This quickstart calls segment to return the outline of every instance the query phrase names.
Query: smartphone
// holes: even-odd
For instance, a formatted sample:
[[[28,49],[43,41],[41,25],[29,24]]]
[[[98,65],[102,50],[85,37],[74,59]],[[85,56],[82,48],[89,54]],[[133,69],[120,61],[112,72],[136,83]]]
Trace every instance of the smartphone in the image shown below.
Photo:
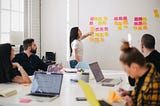
[[[76,100],[79,101],[85,101],[88,100],[84,97],[76,97]]]

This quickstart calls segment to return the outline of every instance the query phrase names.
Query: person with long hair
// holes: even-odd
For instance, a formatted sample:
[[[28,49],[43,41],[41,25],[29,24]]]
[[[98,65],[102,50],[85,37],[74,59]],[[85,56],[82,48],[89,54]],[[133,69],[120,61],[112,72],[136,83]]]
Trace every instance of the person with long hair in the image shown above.
[[[151,63],[146,63],[144,56],[140,52],[137,48],[129,46],[129,42],[125,41],[124,41],[121,47],[122,54],[120,56],[120,62],[124,70],[131,78],[135,78],[135,89],[130,92],[120,88],[119,91],[126,101],[126,106],[160,106],[160,75],[156,70],[153,64]]]
[[[82,34],[81,29],[80,31],[79,27],[73,27],[70,32],[70,67],[72,68],[76,68],[74,67],[78,64],[77,63],[82,61],[83,59],[83,45],[81,41],[82,40],[91,35],[92,33],[93,35],[93,32],[83,35]]]
[[[6,44],[0,44],[0,83],[6,83],[10,82],[21,83],[31,83],[31,81],[28,75],[25,71],[22,66],[21,67],[18,63],[14,62],[16,63],[12,63],[12,59],[13,59],[15,55],[14,54],[14,50],[9,43],[4,43]]]

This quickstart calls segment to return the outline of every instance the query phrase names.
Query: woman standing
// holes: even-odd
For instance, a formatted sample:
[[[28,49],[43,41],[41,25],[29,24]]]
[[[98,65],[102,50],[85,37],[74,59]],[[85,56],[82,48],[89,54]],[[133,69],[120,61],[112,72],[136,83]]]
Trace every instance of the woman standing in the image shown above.
[[[31,83],[31,82],[30,78],[29,78],[27,73],[25,71],[22,66],[21,66],[17,63],[13,63],[10,61],[14,58],[15,54],[14,56],[14,50],[9,43],[5,43],[7,44],[1,44],[0,47],[0,83],[14,82],[19,83]]]
[[[83,45],[81,41],[82,40],[91,35],[92,34],[94,33],[90,33],[83,35],[82,34],[81,29],[80,31],[79,27],[73,27],[70,32],[70,66],[71,68],[75,68],[75,66],[76,66],[78,62],[82,61],[83,55]]]

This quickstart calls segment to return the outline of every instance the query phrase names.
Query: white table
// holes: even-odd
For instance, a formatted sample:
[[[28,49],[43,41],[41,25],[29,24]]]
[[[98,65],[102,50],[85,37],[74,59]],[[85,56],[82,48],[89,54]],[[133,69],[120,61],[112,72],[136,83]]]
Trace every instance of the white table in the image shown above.
[[[9,98],[0,97],[0,106],[23,106],[21,105],[28,106],[90,106],[90,104],[86,101],[76,101],[75,98],[78,97],[84,97],[83,91],[82,90],[80,86],[76,83],[70,82],[70,78],[75,78],[76,76],[76,74],[74,73],[64,73],[63,82],[60,97],[50,102],[39,102],[35,100],[33,100],[29,103],[21,103],[18,101],[22,98],[26,98],[26,96],[24,96],[30,92],[31,86],[23,86],[19,84],[14,83],[8,84],[0,84],[0,88],[3,87],[15,88],[16,89],[18,93],[15,95],[8,97]],[[123,79],[123,82],[119,85],[115,87],[100,86],[102,85],[97,83],[93,80],[93,76],[90,72],[90,79],[92,79],[89,83],[92,87],[94,91],[96,96],[98,99],[107,98],[109,89],[117,90],[119,86],[127,89],[128,87],[127,81],[127,77],[125,73],[122,71],[113,71],[105,70],[107,71],[103,71],[105,76],[106,77],[115,78],[119,78]]]

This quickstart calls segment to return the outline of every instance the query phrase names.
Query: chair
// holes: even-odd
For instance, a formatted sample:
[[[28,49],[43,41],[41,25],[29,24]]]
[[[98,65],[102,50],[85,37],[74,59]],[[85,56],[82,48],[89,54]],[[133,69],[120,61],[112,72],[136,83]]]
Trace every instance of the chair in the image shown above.
[[[89,68],[89,64],[86,62],[78,62],[78,64],[74,67],[78,69],[79,68],[84,70],[88,69],[87,70],[91,69]]]
[[[56,62],[56,53],[54,52],[46,52],[45,56],[46,58],[46,62],[48,65],[51,64],[55,64]]]

